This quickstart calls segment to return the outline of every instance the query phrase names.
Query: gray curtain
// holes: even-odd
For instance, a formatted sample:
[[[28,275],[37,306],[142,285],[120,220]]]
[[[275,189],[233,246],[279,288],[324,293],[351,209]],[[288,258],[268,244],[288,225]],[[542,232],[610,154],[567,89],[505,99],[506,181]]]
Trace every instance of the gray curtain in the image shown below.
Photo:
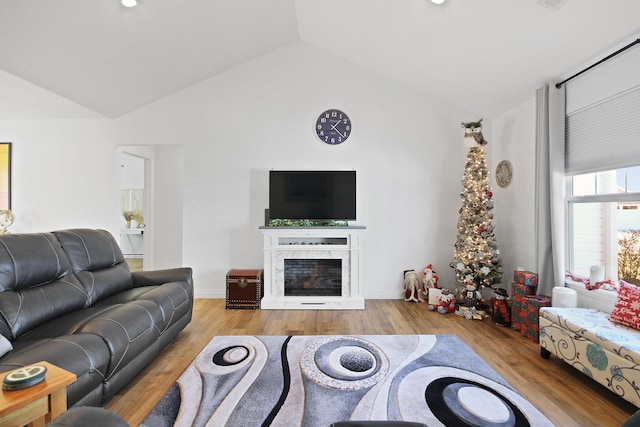
[[[551,296],[553,286],[564,286],[565,232],[565,214],[564,210],[565,190],[564,161],[565,121],[565,91],[564,86],[558,89],[552,84],[548,84],[536,90],[536,180],[535,203],[536,247],[536,265],[539,278],[538,294]]]

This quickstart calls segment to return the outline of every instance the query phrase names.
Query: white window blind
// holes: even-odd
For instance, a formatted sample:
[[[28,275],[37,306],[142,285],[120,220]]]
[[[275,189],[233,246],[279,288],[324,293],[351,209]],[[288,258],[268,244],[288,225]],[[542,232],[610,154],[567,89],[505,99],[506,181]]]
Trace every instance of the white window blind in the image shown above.
[[[568,114],[567,113],[565,131],[565,173],[571,175],[626,167],[640,165],[640,133],[639,129],[640,119],[640,85]]]

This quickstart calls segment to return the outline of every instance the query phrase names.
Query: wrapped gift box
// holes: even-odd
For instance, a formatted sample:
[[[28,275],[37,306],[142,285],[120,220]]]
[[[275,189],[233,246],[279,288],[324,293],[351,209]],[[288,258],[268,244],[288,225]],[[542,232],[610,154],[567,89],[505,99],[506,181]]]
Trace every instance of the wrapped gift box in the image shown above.
[[[535,295],[538,284],[538,275],[532,272],[523,270],[515,270],[514,275],[514,282],[517,283],[522,284],[526,286],[526,295]]]
[[[512,284],[511,310],[512,314],[511,324],[511,328],[519,332],[521,332],[522,325],[525,317],[526,317],[526,311],[523,311],[524,305],[524,300],[526,296],[526,286],[523,284],[517,282]]]
[[[540,295],[533,296],[525,296],[523,304],[523,309],[520,314],[523,315],[521,326],[522,337],[534,342],[539,342],[539,311],[541,307],[546,307],[551,306],[551,302],[552,298],[550,296]]]
[[[440,297],[442,293],[442,289],[436,288],[429,288],[428,293],[428,304],[430,305],[439,306],[440,304]]]

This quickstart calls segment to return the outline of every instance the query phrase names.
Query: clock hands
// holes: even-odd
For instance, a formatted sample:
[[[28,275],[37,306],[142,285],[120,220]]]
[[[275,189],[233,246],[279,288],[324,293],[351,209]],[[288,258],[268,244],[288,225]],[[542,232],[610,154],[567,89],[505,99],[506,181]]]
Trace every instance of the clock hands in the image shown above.
[[[331,144],[340,144],[345,141],[349,137],[352,130],[351,126],[351,122],[348,116],[341,111],[335,109],[331,109],[323,112],[316,121],[316,134],[324,143]]]
[[[343,120],[338,120],[332,125],[331,126],[332,129],[337,132],[340,136],[344,138],[344,134],[343,134],[335,127]]]

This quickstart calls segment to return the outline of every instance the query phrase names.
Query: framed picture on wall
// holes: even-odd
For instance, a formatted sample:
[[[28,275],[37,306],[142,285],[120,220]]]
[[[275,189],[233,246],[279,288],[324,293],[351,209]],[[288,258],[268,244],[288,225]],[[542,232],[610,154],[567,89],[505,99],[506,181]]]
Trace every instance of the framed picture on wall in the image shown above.
[[[0,143],[0,210],[11,210],[11,150],[12,144],[7,142],[8,143]]]

